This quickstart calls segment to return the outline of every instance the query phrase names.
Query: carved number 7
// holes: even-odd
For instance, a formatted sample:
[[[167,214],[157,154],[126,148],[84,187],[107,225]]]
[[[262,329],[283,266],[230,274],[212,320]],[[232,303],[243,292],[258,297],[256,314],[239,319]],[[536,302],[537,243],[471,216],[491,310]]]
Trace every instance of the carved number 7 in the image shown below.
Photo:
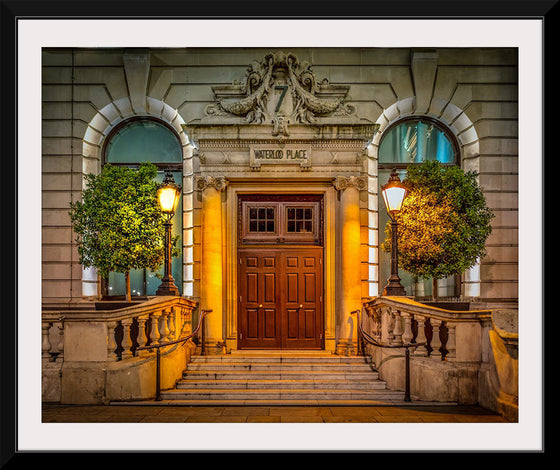
[[[287,85],[283,85],[281,86],[275,86],[275,90],[283,90],[279,100],[276,106],[275,111],[276,112],[278,112],[285,96],[288,89],[288,87]]]

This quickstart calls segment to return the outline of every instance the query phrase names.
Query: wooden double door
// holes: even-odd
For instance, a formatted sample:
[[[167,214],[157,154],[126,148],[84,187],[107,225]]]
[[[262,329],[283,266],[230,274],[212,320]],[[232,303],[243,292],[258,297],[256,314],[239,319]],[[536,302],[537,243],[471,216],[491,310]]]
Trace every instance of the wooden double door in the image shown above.
[[[324,344],[323,330],[323,250],[321,246],[298,247],[263,247],[242,249],[238,251],[239,264],[238,279],[238,349],[322,349]]]

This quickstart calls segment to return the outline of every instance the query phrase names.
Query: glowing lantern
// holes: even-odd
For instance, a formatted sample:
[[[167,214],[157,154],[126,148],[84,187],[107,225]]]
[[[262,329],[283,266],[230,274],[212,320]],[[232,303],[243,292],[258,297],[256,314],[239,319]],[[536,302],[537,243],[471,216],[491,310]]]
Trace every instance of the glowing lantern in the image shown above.
[[[171,174],[167,173],[162,183],[158,189],[158,200],[163,213],[167,215],[169,221],[172,217],[177,207],[181,192],[181,187],[175,183]]]
[[[401,210],[402,204],[407,194],[407,190],[402,184],[397,174],[395,169],[393,169],[388,182],[382,188],[382,192],[386,207],[388,212],[393,215]]]
[[[162,211],[166,216],[166,220],[164,224],[165,228],[165,254],[164,275],[161,284],[157,290],[155,295],[179,295],[178,287],[174,284],[174,279],[171,274],[171,220],[177,207],[181,192],[181,187],[175,183],[171,174],[167,172],[165,177],[158,189],[158,199]]]
[[[394,168],[388,182],[382,188],[382,192],[386,207],[391,219],[392,244],[391,245],[391,274],[385,287],[383,294],[391,296],[405,296],[406,292],[400,281],[398,273],[398,240],[397,236],[398,224],[394,217],[401,209],[404,199],[407,194],[406,188],[402,184]]]

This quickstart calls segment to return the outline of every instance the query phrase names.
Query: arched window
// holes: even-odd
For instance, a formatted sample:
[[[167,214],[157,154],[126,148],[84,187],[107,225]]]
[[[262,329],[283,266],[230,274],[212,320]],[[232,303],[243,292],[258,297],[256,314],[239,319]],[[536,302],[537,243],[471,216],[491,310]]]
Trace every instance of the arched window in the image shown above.
[[[166,172],[171,172],[176,183],[181,184],[182,176],[182,147],[178,136],[174,130],[164,122],[149,118],[134,118],[125,121],[114,128],[107,137],[103,152],[103,163],[136,167],[143,162],[152,162],[158,169],[157,181],[162,182]],[[131,270],[130,275],[131,292],[132,296],[149,296],[154,295],[161,282],[154,272],[147,270]],[[124,273],[110,273],[109,278],[103,289],[103,295],[112,297],[125,295],[125,286]],[[172,220],[172,236],[179,235],[179,246],[182,246],[182,202],[180,198],[177,209]],[[182,294],[182,258],[172,258],[172,275],[179,290]],[[159,274],[163,275],[163,265]]]
[[[389,127],[384,133],[380,142],[378,154],[378,173],[379,193],[382,186],[386,184],[394,167],[402,181],[406,176],[406,168],[411,164],[420,164],[427,160],[436,160],[445,165],[459,165],[459,148],[453,134],[439,122],[425,117],[411,117],[399,121]],[[417,279],[407,272],[399,269],[399,276],[408,293],[418,298],[432,296],[432,279]],[[438,281],[438,288],[437,297],[455,297],[460,295],[460,280],[453,276]],[[390,254],[379,249],[379,274],[380,290],[384,286],[390,274]],[[385,236],[385,227],[390,218],[382,201],[379,205],[379,237],[381,242]]]

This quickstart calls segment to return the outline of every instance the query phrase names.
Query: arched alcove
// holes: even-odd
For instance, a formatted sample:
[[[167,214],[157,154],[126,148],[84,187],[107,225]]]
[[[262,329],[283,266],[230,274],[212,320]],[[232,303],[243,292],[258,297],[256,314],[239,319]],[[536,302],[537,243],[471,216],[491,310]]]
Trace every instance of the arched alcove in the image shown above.
[[[428,112],[424,114],[416,113],[415,98],[410,98],[400,100],[383,110],[376,122],[379,127],[367,148],[368,161],[367,165],[368,179],[368,204],[369,272],[369,296],[379,296],[386,280],[380,278],[380,246],[384,236],[384,227],[380,226],[379,213],[379,204],[383,203],[378,194],[379,180],[379,148],[383,135],[398,123],[408,118],[421,118],[432,121],[441,125],[457,143],[457,163],[464,171],[479,171],[479,138],[474,125],[465,111],[448,101],[434,98],[430,109],[439,109],[438,114]],[[480,295],[480,267],[478,264],[463,274],[462,280],[464,297],[476,297]]]
[[[150,118],[163,123],[175,132],[179,139],[182,156],[183,220],[183,244],[182,248],[183,258],[183,296],[193,296],[193,215],[193,146],[190,141],[182,126],[185,122],[177,110],[162,101],[146,96],[146,109],[138,113],[132,107],[130,98],[126,97],[109,103],[99,110],[88,124],[82,142],[82,175],[89,174],[99,174],[103,161],[103,149],[106,142],[112,132],[125,122],[135,119]],[[94,268],[82,268],[82,295],[88,299],[99,295],[97,273]]]

